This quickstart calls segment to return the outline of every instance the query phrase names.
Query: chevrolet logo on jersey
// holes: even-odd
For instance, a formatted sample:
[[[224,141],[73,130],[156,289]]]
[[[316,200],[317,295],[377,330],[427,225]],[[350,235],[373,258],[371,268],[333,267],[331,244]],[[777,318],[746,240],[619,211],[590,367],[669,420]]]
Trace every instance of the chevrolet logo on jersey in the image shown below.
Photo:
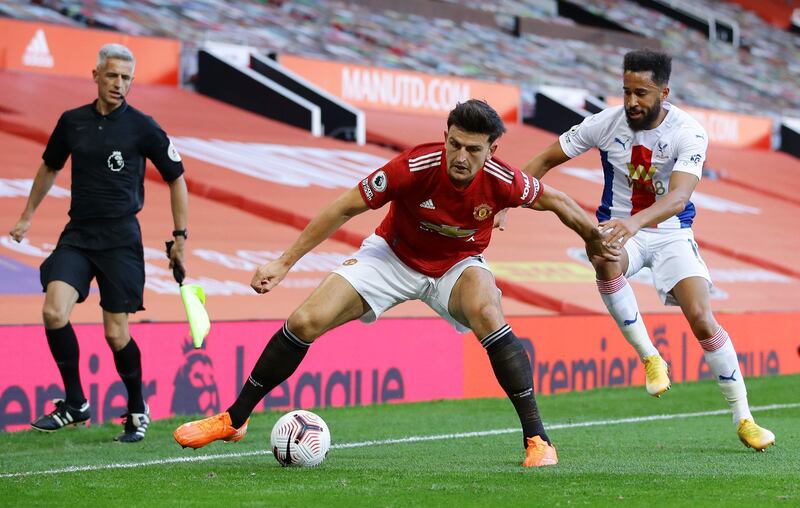
[[[444,236],[455,238],[463,238],[472,236],[479,230],[475,229],[463,229],[457,226],[443,225],[439,225],[424,221],[420,221],[420,227],[425,230],[436,232]]]
[[[657,168],[653,164],[646,171],[643,165],[639,165],[635,167],[632,163],[627,163],[627,167],[629,172],[629,176],[631,180],[636,181],[641,181],[645,182],[650,181],[655,173]]]

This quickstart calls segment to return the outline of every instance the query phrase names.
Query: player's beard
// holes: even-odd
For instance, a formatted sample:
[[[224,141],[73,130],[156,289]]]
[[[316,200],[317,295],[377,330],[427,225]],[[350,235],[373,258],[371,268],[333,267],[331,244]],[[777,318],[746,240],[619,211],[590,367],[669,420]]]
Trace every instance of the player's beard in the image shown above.
[[[625,110],[627,123],[633,131],[637,131],[650,129],[652,124],[654,123],[657,118],[662,107],[662,100],[657,100],[655,104],[639,119],[633,121],[628,115],[628,109]]]

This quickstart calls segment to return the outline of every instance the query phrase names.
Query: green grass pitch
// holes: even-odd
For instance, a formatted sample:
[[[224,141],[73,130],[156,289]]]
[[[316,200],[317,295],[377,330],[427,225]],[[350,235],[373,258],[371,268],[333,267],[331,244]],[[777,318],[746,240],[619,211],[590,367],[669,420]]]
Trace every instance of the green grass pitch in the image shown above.
[[[199,451],[183,450],[172,440],[171,431],[186,418],[153,422],[143,443],[130,445],[111,442],[120,427],[111,425],[62,430],[53,434],[26,432],[0,435],[0,505],[5,506],[371,506],[560,506],[571,505],[660,506],[799,506],[800,494],[800,375],[748,380],[750,402],[753,407],[774,406],[754,412],[757,422],[775,432],[778,444],[761,454],[745,448],[738,440],[725,404],[714,382],[679,384],[659,400],[647,396],[642,387],[600,390],[539,397],[539,405],[559,454],[558,466],[533,469],[522,469],[522,440],[514,410],[508,400],[492,399],[325,409],[317,410],[331,428],[334,445],[327,460],[317,469],[281,468],[268,452],[269,431],[281,413],[258,414],[251,419],[248,436],[238,444],[215,443]],[[66,472],[70,466],[84,470]]]

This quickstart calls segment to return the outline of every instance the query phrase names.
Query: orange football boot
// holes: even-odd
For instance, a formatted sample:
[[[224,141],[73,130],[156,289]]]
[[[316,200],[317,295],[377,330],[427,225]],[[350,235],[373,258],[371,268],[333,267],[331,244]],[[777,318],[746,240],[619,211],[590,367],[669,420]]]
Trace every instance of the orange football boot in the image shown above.
[[[556,465],[558,461],[556,450],[554,446],[541,439],[538,435],[531,438],[527,438],[526,456],[522,464],[523,467],[535,467]]]
[[[239,429],[233,428],[230,417],[229,412],[224,412],[201,420],[184,423],[175,430],[173,434],[175,440],[184,448],[189,447],[196,449],[200,448],[216,440],[222,440],[226,442],[238,442],[246,435],[249,418]]]

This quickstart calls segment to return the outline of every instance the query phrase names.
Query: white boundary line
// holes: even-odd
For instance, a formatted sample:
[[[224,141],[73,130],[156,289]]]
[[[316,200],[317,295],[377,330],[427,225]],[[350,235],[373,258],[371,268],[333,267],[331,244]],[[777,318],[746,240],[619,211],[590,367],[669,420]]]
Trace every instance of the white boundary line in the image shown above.
[[[115,463],[99,465],[73,466],[64,468],[47,470],[10,473],[0,473],[0,478],[15,478],[33,476],[95,471],[117,469],[125,469],[181,463],[210,461],[220,459],[238,458],[273,454],[268,450],[176,457],[139,462],[127,463]],[[402,438],[345,443],[332,445],[331,449],[344,449],[383,445],[416,443],[421,442],[468,438],[513,433],[521,431],[518,427],[504,429],[423,436],[413,436]],[[547,430],[566,429],[601,426],[618,425],[654,421],[658,421],[730,414],[730,410],[725,409],[690,413],[683,413],[656,415],[608,420],[603,420],[547,425]],[[751,412],[800,408],[800,403],[790,403],[751,407]]]

